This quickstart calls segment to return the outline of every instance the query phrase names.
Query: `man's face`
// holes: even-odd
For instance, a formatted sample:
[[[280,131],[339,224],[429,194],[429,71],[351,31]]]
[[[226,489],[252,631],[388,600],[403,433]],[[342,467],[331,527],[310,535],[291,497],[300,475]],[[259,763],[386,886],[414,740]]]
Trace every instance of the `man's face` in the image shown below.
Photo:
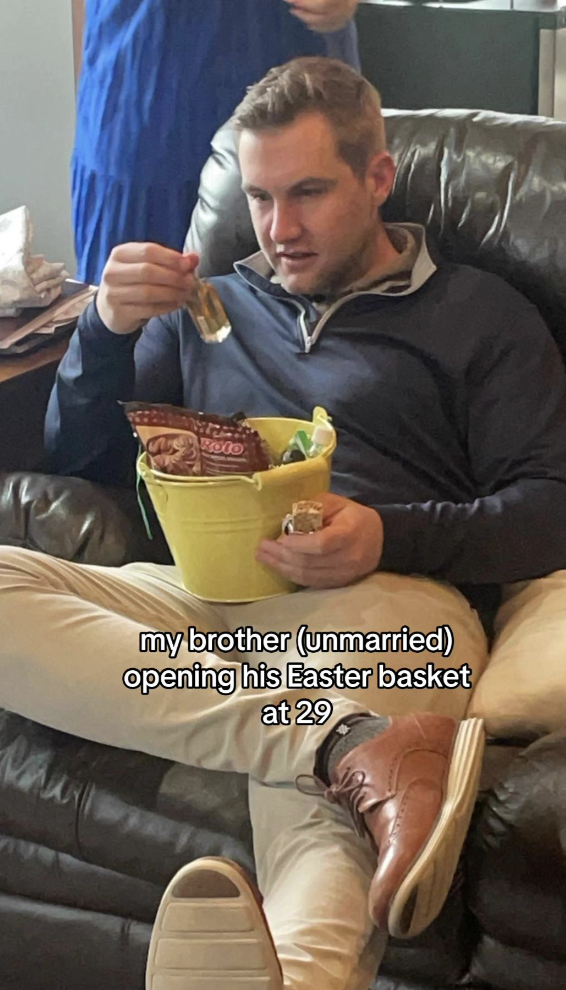
[[[337,294],[353,282],[360,279],[379,264],[379,208],[388,196],[393,181],[394,169],[390,156],[385,152],[375,156],[362,179],[338,155],[335,135],[328,120],[317,112],[302,115],[289,125],[256,133],[245,129],[240,136],[239,155],[244,190],[247,194],[253,223],[260,247],[287,290],[295,294]]]

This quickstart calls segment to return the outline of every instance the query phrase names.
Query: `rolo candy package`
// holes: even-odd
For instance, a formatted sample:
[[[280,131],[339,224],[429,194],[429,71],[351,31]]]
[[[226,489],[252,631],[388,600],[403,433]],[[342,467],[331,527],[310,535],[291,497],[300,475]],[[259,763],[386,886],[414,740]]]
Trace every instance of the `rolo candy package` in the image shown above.
[[[217,476],[231,474],[250,474],[268,469],[273,465],[268,448],[257,431],[247,425],[243,416],[226,417],[198,412],[167,404],[151,404],[139,402],[127,402],[122,405],[133,429],[146,451],[151,469],[172,475],[185,476]]]

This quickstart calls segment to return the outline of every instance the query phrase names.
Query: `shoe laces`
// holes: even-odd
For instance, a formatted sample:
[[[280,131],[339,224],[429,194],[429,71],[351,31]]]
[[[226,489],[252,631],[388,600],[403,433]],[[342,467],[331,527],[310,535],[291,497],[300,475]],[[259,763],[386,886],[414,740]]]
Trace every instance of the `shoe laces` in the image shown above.
[[[308,775],[301,775],[297,777],[295,783],[297,788],[301,793],[313,796],[324,796],[330,803],[339,804],[349,812],[356,831],[358,835],[364,836],[367,830],[365,824],[363,813],[360,808],[364,795],[366,776],[363,771],[350,769],[344,775],[341,780],[328,786],[316,776]]]

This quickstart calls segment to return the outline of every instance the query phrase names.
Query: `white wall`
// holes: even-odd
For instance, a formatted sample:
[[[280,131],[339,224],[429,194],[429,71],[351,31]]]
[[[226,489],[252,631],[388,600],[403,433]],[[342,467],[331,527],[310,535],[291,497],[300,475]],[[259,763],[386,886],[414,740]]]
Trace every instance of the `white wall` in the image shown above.
[[[0,0],[0,214],[24,203],[29,207],[34,225],[33,253],[44,253],[50,261],[65,261],[69,273],[74,274],[75,266],[71,227],[69,162],[72,145],[75,114],[72,23],[70,0]]]

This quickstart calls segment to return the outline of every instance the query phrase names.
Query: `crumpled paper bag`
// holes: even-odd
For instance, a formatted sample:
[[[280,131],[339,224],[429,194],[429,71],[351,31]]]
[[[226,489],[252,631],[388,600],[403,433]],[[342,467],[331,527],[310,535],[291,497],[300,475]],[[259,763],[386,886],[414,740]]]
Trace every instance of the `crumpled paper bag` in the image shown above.
[[[32,307],[46,307],[60,295],[62,284],[69,276],[65,269],[64,263],[51,263],[46,261],[43,255],[31,255],[31,247],[33,228],[27,207],[22,206],[0,216],[0,316],[18,316],[22,309]]]

